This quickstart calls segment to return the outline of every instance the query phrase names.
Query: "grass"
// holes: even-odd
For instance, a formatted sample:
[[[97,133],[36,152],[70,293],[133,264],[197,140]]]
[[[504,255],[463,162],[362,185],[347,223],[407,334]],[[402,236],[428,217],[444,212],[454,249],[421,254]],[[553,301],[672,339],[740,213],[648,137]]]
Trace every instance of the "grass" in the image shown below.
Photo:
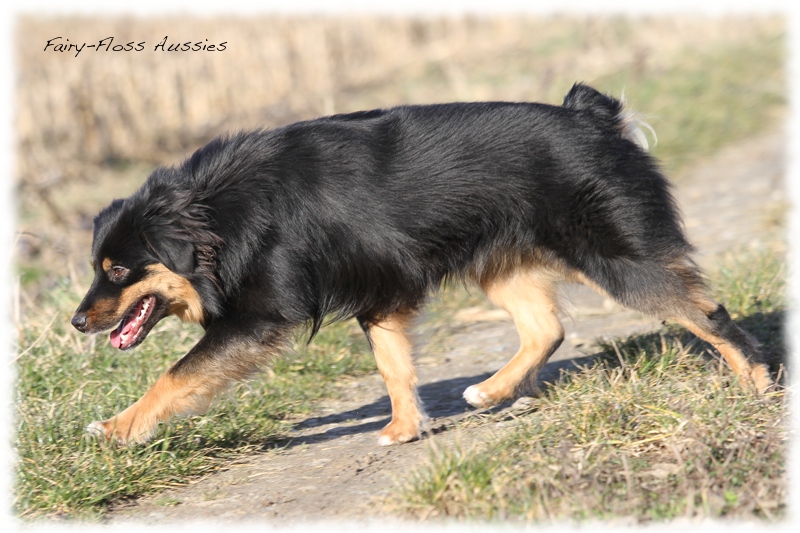
[[[279,360],[260,377],[235,388],[229,395],[218,400],[210,413],[163,425],[151,444],[119,448],[98,443],[86,436],[83,430],[90,421],[108,418],[136,400],[170,364],[182,356],[200,335],[200,330],[169,319],[161,323],[134,353],[122,353],[111,348],[106,338],[81,336],[69,326],[69,315],[79,297],[65,283],[43,303],[43,316],[23,316],[16,367],[19,382],[15,394],[16,434],[14,449],[17,461],[14,509],[21,517],[63,517],[92,519],[102,516],[109,503],[187,481],[214,471],[244,453],[252,453],[285,438],[294,418],[308,412],[315,400],[335,394],[335,385],[340,378],[374,371],[374,363],[364,336],[351,322],[336,324],[324,328],[310,346],[298,341],[295,355]]]
[[[629,515],[642,522],[683,517],[755,517],[775,520],[785,514],[786,424],[785,393],[781,388],[762,396],[739,384],[717,358],[708,356],[707,347],[678,328],[666,328],[658,333],[612,342],[596,364],[562,376],[531,403],[531,411],[519,418],[514,430],[472,450],[450,449],[434,451],[429,464],[410,475],[394,505],[407,515],[424,518],[445,517],[498,520],[511,519],[543,521],[605,519]],[[719,298],[728,303],[731,315],[758,337],[773,355],[783,355],[781,329],[784,308],[784,272],[780,261],[772,257],[760,257],[722,269],[715,278]]]
[[[740,42],[694,44],[641,55],[643,59],[615,62],[610,46],[598,53],[609,56],[601,67],[589,66],[573,69],[563,68],[563,62],[578,62],[592,43],[584,24],[565,27],[561,33],[548,36],[493,57],[491,61],[457,59],[464,63],[462,84],[467,93],[453,96],[452,82],[443,74],[442,66],[432,63],[415,77],[404,78],[402,82],[406,89],[405,102],[451,99],[500,99],[533,100],[559,105],[574,81],[584,81],[613,96],[625,94],[629,108],[642,113],[657,132],[658,141],[652,153],[662,160],[670,173],[679,172],[691,161],[710,154],[721,147],[772,126],[786,107],[786,85],[784,66],[787,56],[787,40],[782,32],[745,39]],[[636,22],[633,18],[606,22],[615,27],[606,29],[621,43],[635,50],[644,46],[634,38]],[[354,95],[354,100],[365,100],[367,106],[386,106],[365,87]],[[529,93],[507,89],[531,79]],[[550,72],[546,82],[538,79]]]
[[[630,106],[649,115],[648,122],[656,129],[658,141],[651,153],[664,162],[668,171],[679,172],[693,159],[710,154],[724,146],[758,132],[773,123],[785,104],[785,83],[783,66],[787,56],[785,37],[778,36],[740,45],[696,50],[686,50],[678,54],[667,67],[644,67],[642,72],[628,69],[602,76],[595,82],[597,86],[612,94],[619,94],[623,89],[630,98]]]

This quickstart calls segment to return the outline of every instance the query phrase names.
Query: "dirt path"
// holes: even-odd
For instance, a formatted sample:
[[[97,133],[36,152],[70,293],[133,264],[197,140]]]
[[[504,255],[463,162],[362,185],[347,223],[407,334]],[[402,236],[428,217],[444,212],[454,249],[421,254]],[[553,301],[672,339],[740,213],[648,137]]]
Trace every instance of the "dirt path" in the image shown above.
[[[475,308],[458,311],[450,326],[446,350],[439,357],[423,353],[417,358],[421,383],[420,394],[432,421],[433,435],[418,442],[392,447],[378,447],[377,432],[389,421],[390,405],[380,376],[372,374],[350,384],[340,400],[324,402],[316,414],[297,425],[294,440],[286,447],[241,459],[222,472],[185,487],[121,505],[110,513],[110,520],[155,523],[192,519],[230,520],[234,519],[267,520],[275,523],[332,518],[355,519],[386,516],[380,502],[394,490],[397,481],[427,458],[431,447],[458,444],[465,448],[513,425],[514,405],[506,405],[492,412],[475,412],[460,398],[465,387],[481,381],[502,366],[516,351],[518,340],[511,320],[501,311]],[[685,216],[687,231],[698,249],[697,262],[710,269],[718,258],[733,249],[766,247],[781,241],[778,222],[787,210],[782,177],[785,169],[785,144],[782,132],[772,132],[727,148],[691,169],[682,177],[676,194]],[[595,348],[594,339],[624,336],[657,328],[658,321],[630,312],[582,287],[567,287],[569,316],[565,317],[566,340],[542,372],[541,381],[555,380],[561,368],[574,368],[574,363],[588,360]]]

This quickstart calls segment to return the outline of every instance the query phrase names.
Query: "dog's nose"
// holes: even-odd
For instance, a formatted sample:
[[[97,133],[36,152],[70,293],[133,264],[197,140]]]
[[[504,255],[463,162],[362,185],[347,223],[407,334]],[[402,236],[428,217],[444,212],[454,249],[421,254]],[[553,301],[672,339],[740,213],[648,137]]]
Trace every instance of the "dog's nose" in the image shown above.
[[[71,324],[77,329],[82,332],[85,332],[87,327],[87,317],[86,313],[78,312],[73,316],[71,320]]]

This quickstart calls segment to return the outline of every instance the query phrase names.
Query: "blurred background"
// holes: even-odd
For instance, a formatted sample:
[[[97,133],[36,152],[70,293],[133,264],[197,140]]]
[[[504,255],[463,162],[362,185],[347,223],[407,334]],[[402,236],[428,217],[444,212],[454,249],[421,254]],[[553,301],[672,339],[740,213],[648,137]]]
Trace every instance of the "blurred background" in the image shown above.
[[[88,284],[92,217],[113,199],[131,194],[157,165],[176,163],[215,136],[237,128],[272,127],[315,116],[410,103],[487,100],[537,101],[559,105],[574,81],[584,81],[617,97],[624,93],[629,105],[646,116],[659,135],[655,152],[674,179],[680,180],[683,167],[730,142],[778,125],[786,110],[784,69],[786,24],[784,18],[761,16],[731,17],[665,16],[634,18],[619,16],[536,16],[516,15],[431,17],[345,16],[299,16],[132,18],[20,18],[16,28],[16,127],[18,147],[16,186],[18,227],[15,234],[18,271],[17,304],[35,300],[41,291],[68,282],[79,292]],[[146,42],[142,51],[116,52],[84,48],[80,54],[43,50],[49,38],[77,44],[114,37],[113,44]],[[169,43],[227,43],[224,51],[153,51],[166,35]]]

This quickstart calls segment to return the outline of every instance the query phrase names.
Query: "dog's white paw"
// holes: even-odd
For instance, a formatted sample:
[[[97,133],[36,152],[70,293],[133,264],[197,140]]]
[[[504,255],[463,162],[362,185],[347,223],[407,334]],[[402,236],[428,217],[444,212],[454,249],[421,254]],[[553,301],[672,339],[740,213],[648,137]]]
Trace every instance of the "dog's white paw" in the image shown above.
[[[468,403],[477,408],[483,408],[488,407],[496,403],[492,398],[480,390],[480,389],[477,385],[473,385],[464,390],[463,397]]]
[[[100,421],[92,421],[84,430],[92,437],[98,439],[104,439],[107,437],[103,423]]]
[[[94,421],[88,425],[85,430],[89,436],[99,441],[108,442],[114,441],[117,445],[121,446],[126,444],[126,439],[119,437],[112,428],[114,427],[111,421]]]
[[[387,435],[381,435],[378,440],[378,445],[381,446],[388,446],[393,445],[398,443],[399,442],[393,439],[393,438]]]

